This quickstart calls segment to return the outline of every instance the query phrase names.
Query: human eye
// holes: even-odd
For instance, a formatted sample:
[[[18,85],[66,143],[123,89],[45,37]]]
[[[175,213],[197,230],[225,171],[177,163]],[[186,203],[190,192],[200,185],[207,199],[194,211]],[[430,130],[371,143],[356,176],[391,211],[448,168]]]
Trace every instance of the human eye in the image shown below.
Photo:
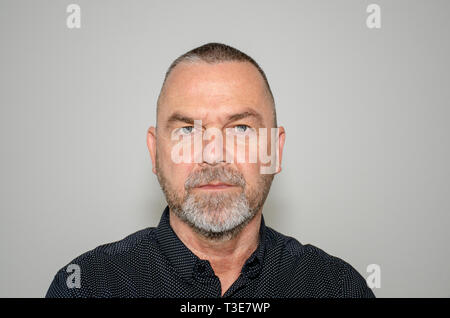
[[[188,135],[192,134],[194,130],[194,126],[183,126],[185,127],[181,127],[177,129],[178,133],[178,134],[183,135]]]
[[[252,132],[254,130],[249,126],[244,124],[240,124],[233,127],[233,132],[236,134],[248,134]]]

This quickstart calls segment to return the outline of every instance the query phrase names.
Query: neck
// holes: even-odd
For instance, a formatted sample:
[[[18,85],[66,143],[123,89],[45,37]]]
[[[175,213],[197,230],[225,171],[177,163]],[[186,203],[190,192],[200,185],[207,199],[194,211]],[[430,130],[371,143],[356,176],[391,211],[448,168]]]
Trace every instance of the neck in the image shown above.
[[[170,210],[170,224],[175,233],[180,239],[195,255],[201,259],[208,260],[217,276],[226,275],[230,273],[239,273],[245,262],[257,248],[258,245],[262,208],[249,223],[235,236],[228,240],[219,241],[206,238],[195,231],[187,224],[180,219]]]

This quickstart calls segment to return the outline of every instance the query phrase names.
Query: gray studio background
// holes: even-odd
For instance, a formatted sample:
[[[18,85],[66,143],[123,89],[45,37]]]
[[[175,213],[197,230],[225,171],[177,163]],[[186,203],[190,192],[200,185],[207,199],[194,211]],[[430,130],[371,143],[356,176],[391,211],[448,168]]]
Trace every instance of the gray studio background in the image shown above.
[[[306,244],[310,243],[350,263],[365,277],[367,264],[381,265],[381,288],[373,290],[378,297],[450,297],[449,247],[450,206],[449,129],[450,40],[449,23],[450,2],[446,1],[148,1],[16,1],[0,0],[0,140],[1,144],[0,185],[1,196],[0,297],[44,297],[55,273],[77,256],[102,244],[118,240],[143,228],[157,225],[165,203],[156,178],[151,171],[151,163],[146,145],[146,129],[155,122],[155,104],[164,74],[171,61],[189,49],[211,41],[226,43],[244,51],[257,60],[266,72],[276,99],[279,124],[286,128],[287,135],[282,173],[275,178],[264,212],[267,225]],[[382,29],[367,29],[366,8],[372,2],[381,6]],[[72,2],[81,6],[81,29],[67,29],[66,8]]]

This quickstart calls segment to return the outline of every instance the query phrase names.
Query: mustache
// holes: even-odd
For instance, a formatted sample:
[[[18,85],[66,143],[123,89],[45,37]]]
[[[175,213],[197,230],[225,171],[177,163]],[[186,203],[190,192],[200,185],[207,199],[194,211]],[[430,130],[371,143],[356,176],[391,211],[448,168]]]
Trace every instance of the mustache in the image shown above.
[[[231,185],[238,186],[244,188],[246,184],[245,179],[241,173],[233,169],[227,168],[223,166],[217,167],[211,167],[203,168],[190,174],[187,179],[185,183],[185,189],[190,189],[205,184],[215,181],[226,183]]]

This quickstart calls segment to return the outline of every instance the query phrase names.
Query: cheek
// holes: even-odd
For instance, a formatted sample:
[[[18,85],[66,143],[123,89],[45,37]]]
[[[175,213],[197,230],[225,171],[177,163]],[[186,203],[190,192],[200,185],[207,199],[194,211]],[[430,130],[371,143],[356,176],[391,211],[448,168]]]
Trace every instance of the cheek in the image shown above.
[[[184,185],[192,169],[191,165],[183,164],[175,164],[169,161],[166,161],[164,170],[165,174],[166,177],[171,184],[176,190],[180,192],[184,192]]]
[[[261,177],[260,172],[259,166],[258,164],[254,164],[244,163],[246,164],[241,164],[237,165],[238,170],[242,173],[245,179],[246,183],[246,187],[250,189],[255,190],[255,187],[258,187],[258,184]]]
[[[161,149],[158,156],[159,165],[160,173],[162,173],[167,181],[176,191],[184,192],[184,184],[188,176],[193,168],[194,164],[175,163],[171,159],[171,149]]]

